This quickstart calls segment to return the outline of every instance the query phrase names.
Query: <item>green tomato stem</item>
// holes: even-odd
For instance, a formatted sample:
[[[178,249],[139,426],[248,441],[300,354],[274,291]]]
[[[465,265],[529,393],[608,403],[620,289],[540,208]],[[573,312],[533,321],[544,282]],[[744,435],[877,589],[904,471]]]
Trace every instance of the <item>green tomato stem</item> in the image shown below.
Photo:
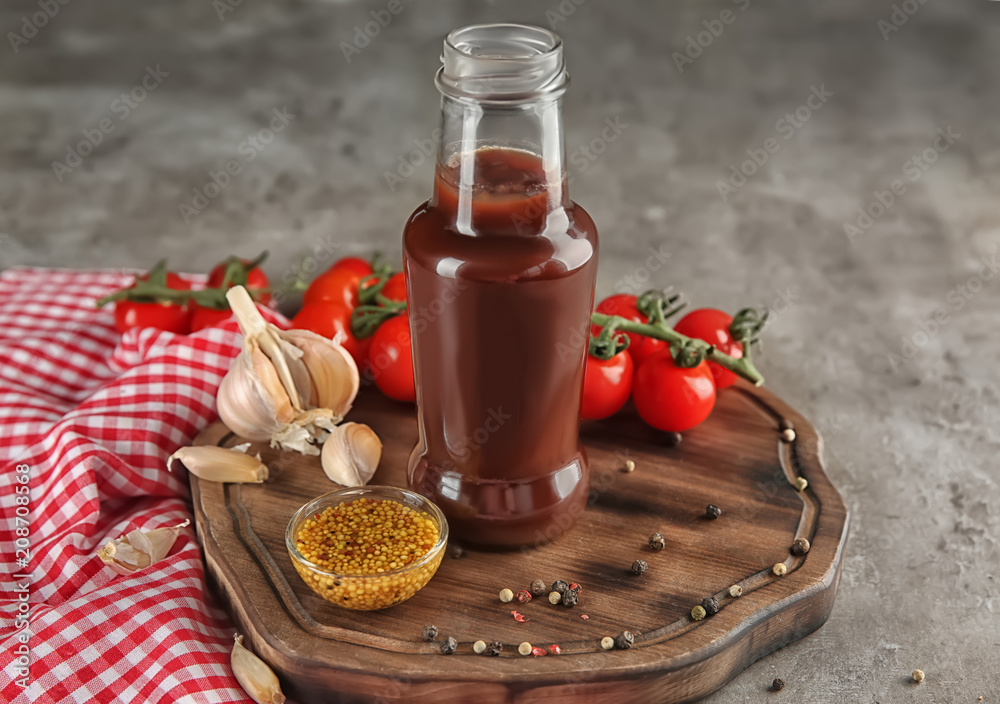
[[[665,324],[640,323],[617,316],[611,316],[595,312],[591,317],[592,324],[608,327],[614,332],[630,332],[665,341],[672,345],[700,349],[704,352],[705,358],[714,362],[758,386],[764,385],[764,377],[756,368],[748,356],[737,359],[721,352],[707,342],[680,334]]]

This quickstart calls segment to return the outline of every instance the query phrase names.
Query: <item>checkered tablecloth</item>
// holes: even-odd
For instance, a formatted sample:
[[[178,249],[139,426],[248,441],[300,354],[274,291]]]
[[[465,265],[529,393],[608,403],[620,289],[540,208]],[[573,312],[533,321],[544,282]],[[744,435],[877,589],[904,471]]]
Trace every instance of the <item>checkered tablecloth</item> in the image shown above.
[[[202,555],[192,526],[183,529],[168,558],[132,576],[118,576],[95,556],[101,546],[131,530],[175,525],[191,517],[186,476],[166,472],[165,459],[178,447],[187,444],[216,417],[215,393],[240,345],[235,322],[186,336],[146,329],[121,335],[114,330],[112,308],[95,309],[95,299],[131,282],[129,273],[17,268],[0,272],[0,531],[3,623],[0,649],[4,662],[0,702],[135,702],[152,703],[251,702],[233,676],[228,662],[234,627],[208,591]],[[29,476],[28,516],[16,516],[18,476]],[[30,555],[26,564],[18,565],[17,541],[27,523]],[[18,608],[29,610],[30,638],[18,626]],[[27,651],[31,666],[27,687],[18,666]]]

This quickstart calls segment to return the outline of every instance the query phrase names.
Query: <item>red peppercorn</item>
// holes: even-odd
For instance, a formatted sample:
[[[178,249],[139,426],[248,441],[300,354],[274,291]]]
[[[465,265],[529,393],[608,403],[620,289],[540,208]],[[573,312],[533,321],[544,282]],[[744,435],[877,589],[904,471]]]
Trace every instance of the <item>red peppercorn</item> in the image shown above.
[[[559,655],[561,652],[561,647],[557,644],[551,644],[547,649],[550,654],[555,655]]]
[[[517,592],[516,596],[517,600],[521,603],[526,603],[531,601],[532,597],[531,593],[527,590],[522,589]]]
[[[543,656],[547,655],[547,651],[540,647],[533,647],[531,651],[531,655],[536,657]]]
[[[582,587],[578,584],[574,582],[570,582],[569,585],[569,589],[578,592],[578,593],[582,591]]]

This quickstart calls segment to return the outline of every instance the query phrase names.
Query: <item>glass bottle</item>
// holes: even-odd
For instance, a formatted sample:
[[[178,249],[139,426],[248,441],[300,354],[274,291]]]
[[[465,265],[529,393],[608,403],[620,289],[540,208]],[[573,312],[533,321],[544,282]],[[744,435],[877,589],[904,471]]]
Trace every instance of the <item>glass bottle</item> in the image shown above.
[[[560,98],[569,84],[559,37],[538,27],[508,25],[473,25],[448,34],[436,83],[442,94],[442,129],[432,197],[410,216],[403,237],[420,434],[407,466],[410,487],[436,502],[448,517],[453,535],[463,542],[496,547],[534,546],[549,541],[571,526],[588,501],[588,462],[578,437],[583,377],[597,266],[598,237],[592,218],[568,197]]]

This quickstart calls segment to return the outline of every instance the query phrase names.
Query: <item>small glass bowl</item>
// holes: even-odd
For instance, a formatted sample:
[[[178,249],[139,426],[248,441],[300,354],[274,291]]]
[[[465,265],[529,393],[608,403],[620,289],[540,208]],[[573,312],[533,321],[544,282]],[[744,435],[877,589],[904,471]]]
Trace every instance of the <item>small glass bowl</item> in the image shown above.
[[[386,486],[363,486],[338,490],[319,497],[302,506],[292,517],[286,529],[285,542],[294,567],[305,582],[320,596],[335,605],[354,610],[374,610],[383,609],[406,601],[430,581],[440,565],[448,539],[448,526],[445,517],[436,505],[422,496],[408,490]],[[342,575],[322,568],[304,558],[296,546],[296,534],[303,523],[309,518],[327,508],[358,499],[392,500],[430,516],[436,523],[439,533],[438,540],[429,552],[405,567],[368,575]]]

